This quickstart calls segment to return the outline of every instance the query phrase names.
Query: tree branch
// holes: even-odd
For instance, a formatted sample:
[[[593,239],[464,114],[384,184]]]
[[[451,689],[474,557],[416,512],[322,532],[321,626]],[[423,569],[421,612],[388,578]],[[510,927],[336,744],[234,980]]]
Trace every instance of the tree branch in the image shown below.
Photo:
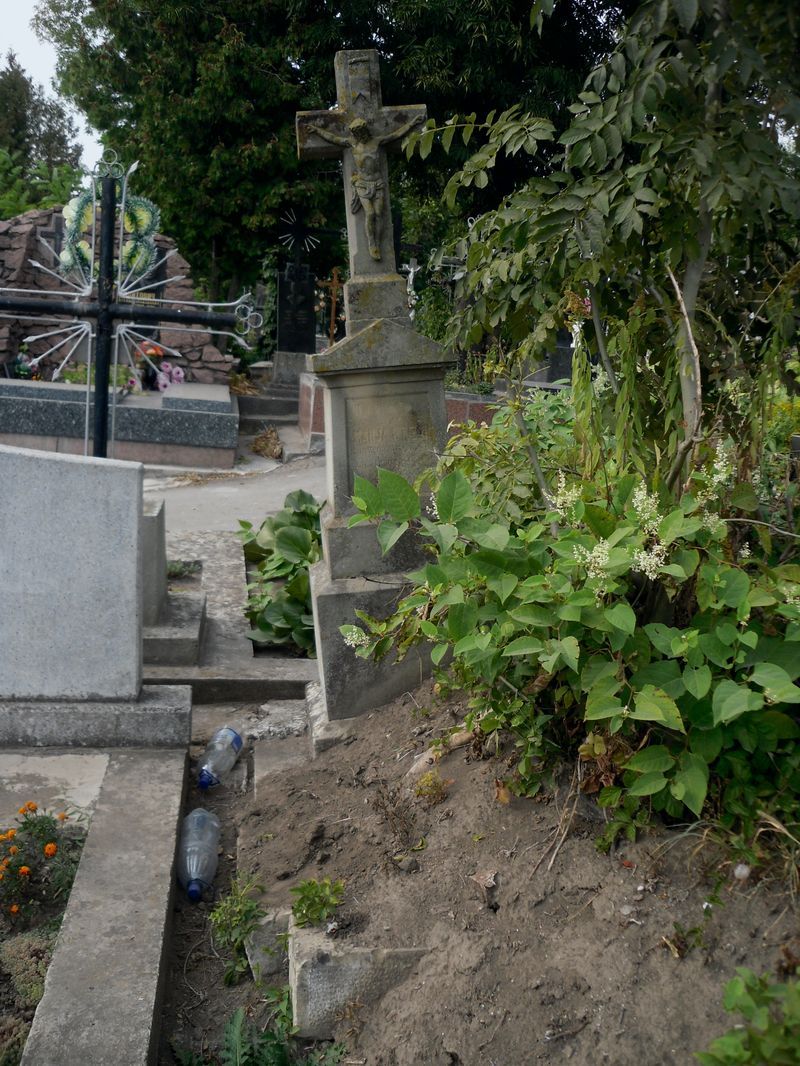
[[[603,332],[596,289],[593,283],[588,283],[588,290],[590,298],[592,317],[599,355],[604,369],[608,377],[613,392],[615,396],[619,394],[619,385],[609,358],[605,341],[605,336]]]

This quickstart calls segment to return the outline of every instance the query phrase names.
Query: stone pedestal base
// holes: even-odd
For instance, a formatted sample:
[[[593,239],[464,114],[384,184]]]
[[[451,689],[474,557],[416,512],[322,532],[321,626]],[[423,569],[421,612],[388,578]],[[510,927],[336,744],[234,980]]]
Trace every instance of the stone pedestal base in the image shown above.
[[[187,747],[191,739],[191,688],[187,686],[143,686],[138,701],[0,701],[0,747],[73,747],[104,748],[151,747],[158,748]]]
[[[339,632],[339,626],[358,622],[354,611],[361,610],[373,617],[386,618],[392,613],[397,603],[411,589],[402,574],[382,574],[359,577],[335,579],[331,577],[327,563],[323,561],[310,568],[310,577],[321,692],[325,710],[323,717],[331,721],[349,718],[372,711],[404,691],[416,688],[430,672],[430,660],[424,649],[412,648],[404,660],[397,662],[392,652],[380,661],[357,657],[353,648],[347,645]]]
[[[149,665],[196,665],[199,660],[206,620],[206,593],[173,593],[168,592],[164,606],[157,620],[152,624],[143,626],[143,662]]]

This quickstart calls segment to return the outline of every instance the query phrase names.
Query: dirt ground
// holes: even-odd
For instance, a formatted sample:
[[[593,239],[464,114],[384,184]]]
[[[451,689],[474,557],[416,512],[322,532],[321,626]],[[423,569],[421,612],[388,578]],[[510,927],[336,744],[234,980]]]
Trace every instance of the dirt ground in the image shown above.
[[[427,949],[414,974],[376,1004],[352,1004],[335,1035],[349,1047],[346,1062],[363,1066],[520,1066],[561,1063],[654,1066],[685,1063],[736,1020],[722,1010],[722,987],[740,965],[773,973],[800,948],[798,918],[789,895],[785,869],[736,880],[731,862],[699,832],[654,831],[603,856],[593,844],[604,826],[603,811],[571,789],[569,772],[557,793],[537,802],[510,796],[495,785],[507,768],[501,759],[476,757],[467,747],[448,753],[438,766],[448,794],[431,806],[410,793],[405,774],[432,738],[458,724],[466,708],[457,700],[437,705],[428,685],[362,720],[356,740],[326,751],[317,760],[275,773],[255,800],[241,777],[210,796],[226,828],[217,892],[225,892],[238,853],[239,875],[256,877],[268,909],[291,906],[290,886],[309,878],[342,878],[346,886],[336,934],[354,944]],[[208,934],[208,904],[198,908],[179,900],[176,910],[173,967],[164,1022],[161,1066],[177,1063],[169,1047],[199,1050],[218,1044],[222,1025],[236,1007],[248,1005],[256,1018],[264,1015],[262,996],[250,982],[224,990],[223,968]]]

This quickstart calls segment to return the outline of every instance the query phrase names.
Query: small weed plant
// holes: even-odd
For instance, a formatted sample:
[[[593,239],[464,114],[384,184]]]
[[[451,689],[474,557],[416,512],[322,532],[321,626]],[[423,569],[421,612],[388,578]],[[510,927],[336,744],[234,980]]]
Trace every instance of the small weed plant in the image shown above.
[[[346,1053],[346,1048],[340,1044],[333,1044],[321,1049],[309,1052],[307,1048],[298,1049],[295,1044],[292,1031],[284,1026],[285,1019],[277,1026],[274,1020],[266,1027],[259,1026],[247,1017],[244,1010],[239,1008],[225,1026],[222,1049],[216,1054],[199,1054],[187,1051],[177,1051],[176,1055],[179,1066],[336,1066],[341,1063]],[[288,1016],[291,1020],[291,1003],[287,989],[279,991],[281,1003],[288,1003]]]
[[[37,915],[41,912],[48,919],[54,911],[66,903],[76,872],[86,832],[67,812],[51,813],[38,807],[34,801],[27,801],[19,810],[15,825],[0,834],[0,925],[15,930],[37,925]]]
[[[256,644],[293,645],[310,656],[315,654],[314,632],[308,569],[321,558],[320,514],[321,506],[309,493],[299,490],[288,495],[280,512],[264,521],[257,530],[250,522],[240,521],[240,534],[246,558],[258,564],[257,579],[249,585],[249,597],[245,612],[252,628],[248,635]]]
[[[696,1053],[695,1058],[704,1066],[792,1066],[800,1065],[800,970],[794,978],[784,982],[773,982],[765,975],[760,976],[745,968],[737,968],[737,976],[726,985],[723,1002],[727,1011],[742,1014],[745,1025],[738,1025],[714,1041],[705,1052]]]
[[[224,974],[224,984],[229,985],[236,984],[246,973],[249,966],[245,948],[245,942],[266,912],[260,902],[253,897],[253,893],[262,889],[253,879],[242,880],[234,878],[229,893],[218,902],[209,915],[215,943],[230,955]]]
[[[320,880],[310,879],[302,882],[290,890],[296,898],[291,909],[296,922],[301,927],[320,924],[332,916],[343,901],[345,884],[343,880],[332,881],[329,877]]]
[[[438,769],[435,768],[422,774],[416,784],[414,790],[416,797],[422,800],[426,806],[430,807],[443,803],[449,793],[449,786],[453,781],[443,779]]]

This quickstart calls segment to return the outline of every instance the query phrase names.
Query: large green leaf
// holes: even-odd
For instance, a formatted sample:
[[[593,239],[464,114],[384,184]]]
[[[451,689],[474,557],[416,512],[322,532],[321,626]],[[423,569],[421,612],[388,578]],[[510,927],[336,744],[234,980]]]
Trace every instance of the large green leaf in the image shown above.
[[[408,529],[408,521],[394,522],[385,521],[380,523],[377,530],[377,538],[381,547],[382,554],[387,554],[392,547]]]
[[[737,607],[746,600],[750,589],[750,579],[744,571],[732,569],[724,570],[720,578],[720,586],[717,592],[718,597],[726,606]]]
[[[285,526],[278,530],[275,536],[275,548],[284,558],[294,563],[306,563],[311,558],[314,539],[309,531],[295,526]]]
[[[382,514],[383,512],[380,490],[368,480],[356,474],[354,481],[354,496],[363,501],[365,512],[371,516],[376,517]]]
[[[758,709],[764,704],[763,696],[750,690],[744,685],[740,685],[729,679],[724,679],[716,685],[712,700],[713,719],[715,724],[721,724],[733,721],[749,711]]]
[[[661,772],[644,773],[633,785],[628,788],[628,794],[634,796],[649,796],[661,791],[667,785],[667,780]]]
[[[620,602],[605,610],[605,617],[614,627],[628,634],[633,634],[636,627],[636,616],[632,608],[625,602]]]
[[[765,662],[756,666],[751,677],[750,682],[764,688],[766,697],[772,702],[793,704],[800,703],[800,687],[794,685],[788,673],[776,664]]]
[[[402,477],[394,472],[378,468],[378,488],[380,493],[382,506],[385,512],[396,521],[406,521],[419,517],[420,513],[420,504],[418,495],[410,484]]]
[[[651,745],[638,752],[625,763],[625,769],[634,770],[641,773],[662,772],[673,767],[676,760],[664,745]]]
[[[683,681],[687,691],[697,699],[701,699],[706,695],[710,688],[712,680],[712,674],[710,668],[704,664],[697,667],[693,667],[687,666],[683,672]]]
[[[517,638],[511,642],[502,650],[502,657],[523,656],[527,656],[539,653],[543,647],[542,641],[532,636],[523,636]]]
[[[472,512],[474,504],[473,494],[467,479],[461,471],[456,470],[448,474],[442,481],[436,496],[436,502],[439,519],[443,522],[455,524]]]
[[[707,792],[709,773],[708,765],[700,755],[689,752],[683,752],[680,758],[680,768],[670,782],[670,791],[674,797],[684,803],[698,818],[701,814]]]
[[[679,709],[673,699],[662,690],[652,685],[647,685],[640,691],[634,694],[634,710],[629,711],[630,717],[641,720],[658,722],[675,731],[686,733]]]

